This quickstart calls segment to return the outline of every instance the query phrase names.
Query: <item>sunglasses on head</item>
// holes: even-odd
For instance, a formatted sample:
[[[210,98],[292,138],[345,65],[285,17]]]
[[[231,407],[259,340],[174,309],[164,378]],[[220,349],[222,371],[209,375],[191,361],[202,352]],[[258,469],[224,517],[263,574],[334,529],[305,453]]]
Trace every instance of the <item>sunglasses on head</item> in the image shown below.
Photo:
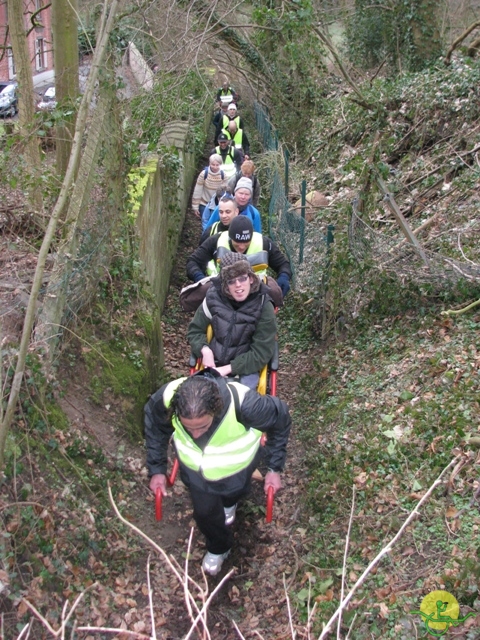
[[[227,284],[228,286],[232,286],[236,284],[237,283],[242,284],[246,283],[249,278],[248,274],[234,278],[230,279],[227,280]]]

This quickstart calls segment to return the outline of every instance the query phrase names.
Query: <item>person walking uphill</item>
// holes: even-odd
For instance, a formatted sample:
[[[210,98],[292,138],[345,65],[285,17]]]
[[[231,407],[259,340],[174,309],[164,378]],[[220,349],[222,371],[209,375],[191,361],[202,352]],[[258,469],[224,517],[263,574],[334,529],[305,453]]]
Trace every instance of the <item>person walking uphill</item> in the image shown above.
[[[253,191],[252,179],[246,177],[242,177],[237,181],[234,192],[234,198],[238,206],[239,211],[239,215],[248,216],[252,222],[254,231],[261,233],[262,231],[261,217],[258,210],[251,202]],[[219,220],[219,209],[217,206],[213,211],[207,223],[207,228]]]
[[[180,477],[189,490],[193,505],[193,515],[197,525],[206,539],[207,552],[203,559],[202,566],[205,572],[215,576],[232,549],[233,535],[229,526],[234,522],[237,502],[249,489],[252,474],[258,463],[262,431],[267,433],[268,443],[266,450],[268,469],[264,483],[265,493],[271,486],[276,493],[282,486],[280,474],[284,467],[291,420],[287,405],[277,397],[263,396],[237,382],[227,382],[215,372],[207,369],[193,376],[173,381],[163,386],[153,394],[145,407],[145,431],[147,451],[147,464],[150,476],[150,489],[155,493],[159,487],[163,495],[167,496],[166,479],[168,443],[172,435],[180,466]]]
[[[194,214],[201,219],[202,225],[202,231],[204,231],[216,205],[213,203],[212,209],[208,207],[216,195],[218,190],[224,189],[226,185],[226,176],[221,168],[222,162],[222,157],[218,154],[212,154],[209,159],[209,165],[202,170],[198,176],[196,182],[192,197],[192,209]]]
[[[255,273],[261,278],[267,280],[266,284],[270,289],[270,294],[276,306],[282,306],[284,298],[290,289],[291,269],[288,259],[271,239],[259,233],[254,232],[251,220],[246,215],[237,215],[232,221],[227,231],[211,236],[200,245],[189,257],[186,265],[188,278],[194,282],[198,282],[207,276],[217,275],[220,271],[220,262],[223,256],[229,252],[245,254]],[[267,275],[267,268],[270,268],[277,273],[277,281]]]

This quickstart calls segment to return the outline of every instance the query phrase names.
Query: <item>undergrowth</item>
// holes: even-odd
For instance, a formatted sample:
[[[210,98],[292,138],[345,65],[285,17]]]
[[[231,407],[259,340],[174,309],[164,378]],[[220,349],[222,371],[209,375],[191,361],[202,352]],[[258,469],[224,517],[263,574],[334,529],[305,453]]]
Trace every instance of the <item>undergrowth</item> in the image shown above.
[[[325,622],[338,605],[346,534],[352,501],[352,487],[357,488],[346,572],[346,583],[351,587],[373,557],[392,539],[411,510],[450,460],[461,453],[463,467],[436,491],[390,555],[379,564],[359,590],[344,618],[345,632],[353,622],[353,638],[411,638],[422,622],[407,613],[418,609],[423,596],[436,589],[451,590],[466,612],[480,607],[478,596],[480,561],[478,553],[479,512],[469,504],[478,483],[475,466],[479,462],[476,448],[468,442],[480,434],[478,389],[480,360],[477,337],[480,326],[479,312],[452,319],[439,315],[444,306],[421,297],[417,292],[388,301],[388,291],[382,289],[374,298],[355,325],[318,358],[311,358],[309,375],[304,378],[296,394],[295,425],[305,451],[305,470],[308,480],[307,504],[310,515],[306,534],[309,552],[305,559],[309,581],[292,596],[306,620],[308,602],[319,607],[316,620]],[[297,301],[280,327],[289,332],[287,345],[305,351],[305,307]],[[296,313],[298,320],[297,333],[291,331]]]

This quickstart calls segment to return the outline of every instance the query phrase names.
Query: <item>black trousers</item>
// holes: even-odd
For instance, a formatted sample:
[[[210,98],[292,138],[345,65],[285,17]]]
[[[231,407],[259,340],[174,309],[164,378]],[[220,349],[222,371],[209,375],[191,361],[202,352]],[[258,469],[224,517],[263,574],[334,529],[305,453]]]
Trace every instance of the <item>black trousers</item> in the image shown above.
[[[193,515],[198,527],[205,537],[207,549],[210,553],[217,554],[223,554],[231,548],[233,543],[233,534],[230,527],[225,526],[225,518],[224,507],[229,507],[234,505],[240,498],[248,493],[250,486],[250,480],[241,492],[233,496],[223,497],[219,495],[208,494],[191,486],[189,488],[193,505]]]

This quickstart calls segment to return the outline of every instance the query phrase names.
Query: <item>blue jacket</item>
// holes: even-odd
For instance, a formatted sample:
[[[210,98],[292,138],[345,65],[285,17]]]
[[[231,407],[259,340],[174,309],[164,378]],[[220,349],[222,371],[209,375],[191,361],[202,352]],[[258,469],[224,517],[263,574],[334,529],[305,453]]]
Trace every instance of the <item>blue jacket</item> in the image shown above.
[[[261,217],[259,212],[252,204],[248,204],[244,210],[239,213],[239,215],[245,215],[249,217],[252,222],[253,230],[259,233],[262,233]],[[208,221],[206,228],[210,227],[211,225],[220,220],[219,213],[219,207],[217,206],[213,211]]]

